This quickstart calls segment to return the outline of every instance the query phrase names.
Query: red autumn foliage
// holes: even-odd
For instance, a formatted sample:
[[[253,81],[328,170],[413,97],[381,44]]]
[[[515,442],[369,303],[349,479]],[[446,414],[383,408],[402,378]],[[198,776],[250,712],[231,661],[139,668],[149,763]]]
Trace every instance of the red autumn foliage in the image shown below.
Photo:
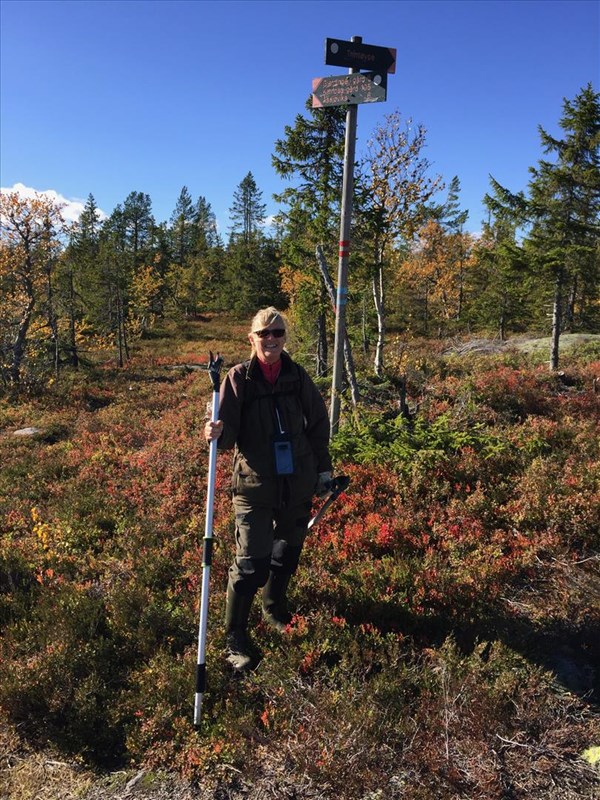
[[[248,682],[232,683],[221,658],[223,594],[233,543],[229,454],[218,458],[208,656],[210,674],[203,731],[195,733],[190,720],[205,514],[207,450],[201,434],[209,391],[207,376],[184,375],[160,384],[161,361],[135,363],[138,382],[106,372],[104,386],[79,388],[50,414],[56,433],[47,439],[15,442],[0,436],[0,611],[1,707],[29,738],[97,764],[168,768],[197,781],[219,765],[253,774],[257,753],[286,759],[286,770],[347,800],[386,786],[390,796],[500,799],[509,780],[540,792],[543,754],[551,753],[554,782],[568,787],[577,757],[598,732],[585,698],[557,693],[546,669],[556,648],[574,647],[583,661],[599,652],[592,636],[598,625],[596,560],[600,542],[600,400],[589,377],[599,364],[572,365],[567,382],[538,369],[482,361],[476,370],[432,373],[419,386],[418,426],[384,429],[404,436],[405,450],[396,449],[375,430],[372,455],[363,449],[364,464],[339,456],[335,471],[348,474],[352,482],[311,533],[290,599],[297,612],[282,641],[252,614],[265,663]],[[588,789],[592,779],[581,773],[578,785]],[[381,411],[394,421],[393,406]]]

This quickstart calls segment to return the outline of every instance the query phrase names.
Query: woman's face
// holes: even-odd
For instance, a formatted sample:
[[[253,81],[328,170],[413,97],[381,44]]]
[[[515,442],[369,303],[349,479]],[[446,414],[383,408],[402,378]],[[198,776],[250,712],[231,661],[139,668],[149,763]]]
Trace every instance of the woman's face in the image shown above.
[[[259,332],[255,331],[249,334],[249,339],[255,350],[258,358],[265,363],[274,363],[279,360],[286,341],[285,329],[281,320],[275,320]]]

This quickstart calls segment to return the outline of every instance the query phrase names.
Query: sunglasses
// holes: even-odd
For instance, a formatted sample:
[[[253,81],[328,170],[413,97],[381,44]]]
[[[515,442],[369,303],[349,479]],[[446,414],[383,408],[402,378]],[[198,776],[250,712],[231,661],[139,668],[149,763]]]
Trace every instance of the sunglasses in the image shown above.
[[[266,338],[270,335],[272,335],[276,338],[281,338],[285,335],[286,331],[284,328],[280,328],[268,329],[265,328],[254,332],[255,335],[262,339]]]

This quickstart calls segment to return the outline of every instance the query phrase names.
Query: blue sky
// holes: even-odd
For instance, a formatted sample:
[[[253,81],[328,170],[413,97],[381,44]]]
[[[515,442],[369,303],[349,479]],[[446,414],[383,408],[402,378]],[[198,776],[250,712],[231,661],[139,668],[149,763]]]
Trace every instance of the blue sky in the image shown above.
[[[324,0],[1,0],[1,95],[0,186],[52,191],[75,207],[91,193],[102,210],[108,214],[133,191],[149,193],[157,222],[169,220],[182,186],[187,186],[194,199],[201,195],[210,202],[225,235],[234,191],[249,170],[253,173],[270,215],[278,209],[271,196],[286,187],[270,165],[275,142],[304,108],[314,77],[345,74],[346,69],[324,65],[325,38],[349,39],[361,35],[364,43],[397,48],[396,73],[389,76],[387,102],[359,105],[357,157],[376,127],[394,110],[427,128],[427,157],[447,182],[456,174],[461,182],[461,206],[470,212],[468,227],[477,232],[484,216],[482,197],[489,188],[489,174],[514,191],[527,188],[529,170],[542,156],[537,125],[557,134],[563,98],[572,99],[590,81],[597,91],[600,72],[600,3],[590,0]]]

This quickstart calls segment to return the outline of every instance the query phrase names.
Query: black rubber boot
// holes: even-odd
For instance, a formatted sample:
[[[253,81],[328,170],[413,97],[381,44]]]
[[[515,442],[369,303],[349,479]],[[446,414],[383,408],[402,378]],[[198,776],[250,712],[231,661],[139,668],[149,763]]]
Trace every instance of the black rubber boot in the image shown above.
[[[232,587],[228,584],[227,591],[225,623],[226,635],[226,659],[236,672],[245,672],[252,669],[257,663],[256,653],[253,647],[247,630],[249,616],[254,596],[253,594],[247,595],[236,593]]]
[[[262,594],[262,599],[263,617],[268,624],[280,632],[284,631],[286,627],[291,621],[292,617],[287,608],[287,589],[292,575],[270,572],[269,578],[267,584],[263,587]]]

